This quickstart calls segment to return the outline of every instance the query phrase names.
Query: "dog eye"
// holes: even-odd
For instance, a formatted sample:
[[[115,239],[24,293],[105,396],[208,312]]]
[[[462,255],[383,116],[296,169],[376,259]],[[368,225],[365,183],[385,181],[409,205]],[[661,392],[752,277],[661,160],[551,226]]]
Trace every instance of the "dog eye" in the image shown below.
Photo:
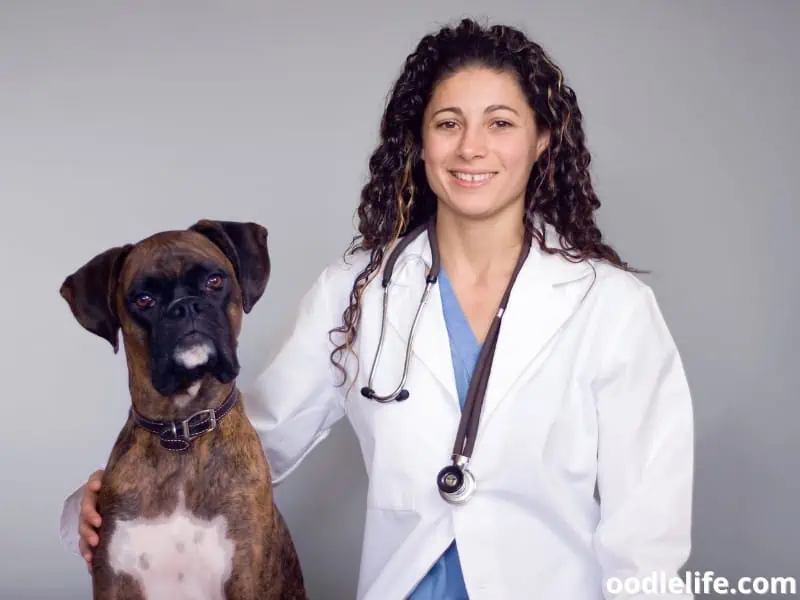
[[[152,307],[155,303],[153,297],[147,294],[140,294],[133,300],[136,306],[141,309],[146,309]]]
[[[218,290],[222,288],[223,284],[223,280],[222,276],[218,274],[215,274],[210,276],[207,280],[206,285],[211,289]]]

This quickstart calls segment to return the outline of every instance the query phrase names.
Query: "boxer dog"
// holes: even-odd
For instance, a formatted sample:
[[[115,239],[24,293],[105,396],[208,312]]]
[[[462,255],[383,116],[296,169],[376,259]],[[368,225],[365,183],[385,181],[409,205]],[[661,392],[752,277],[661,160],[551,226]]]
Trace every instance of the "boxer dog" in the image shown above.
[[[81,327],[109,342],[117,354],[120,329],[126,356],[131,403],[130,413],[111,451],[97,502],[102,522],[92,564],[94,600],[232,600],[307,599],[300,565],[288,528],[273,501],[270,472],[258,436],[244,413],[236,383],[239,367],[236,348],[242,320],[263,294],[271,271],[266,228],[254,223],[201,220],[187,230],[162,232],[135,243],[103,251],[66,278],[59,290]]]

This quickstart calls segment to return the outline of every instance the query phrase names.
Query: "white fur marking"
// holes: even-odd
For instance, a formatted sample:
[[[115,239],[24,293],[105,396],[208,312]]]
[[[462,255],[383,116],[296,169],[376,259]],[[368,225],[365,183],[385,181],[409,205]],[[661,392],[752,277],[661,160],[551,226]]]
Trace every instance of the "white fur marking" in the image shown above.
[[[115,571],[129,574],[140,584],[147,600],[223,600],[224,585],[231,573],[234,550],[233,542],[227,538],[227,521],[223,516],[218,516],[209,521],[197,517],[187,510],[182,492],[177,507],[171,514],[152,519],[139,518],[128,521],[118,521],[108,547],[110,565]]]
[[[189,386],[187,388],[185,393],[174,395],[173,400],[178,408],[185,408],[192,399],[196,397],[202,382],[200,381],[195,381]]]
[[[174,359],[180,364],[189,369],[205,364],[208,360],[213,350],[212,346],[205,342],[193,345],[187,348],[178,348],[174,354]]]

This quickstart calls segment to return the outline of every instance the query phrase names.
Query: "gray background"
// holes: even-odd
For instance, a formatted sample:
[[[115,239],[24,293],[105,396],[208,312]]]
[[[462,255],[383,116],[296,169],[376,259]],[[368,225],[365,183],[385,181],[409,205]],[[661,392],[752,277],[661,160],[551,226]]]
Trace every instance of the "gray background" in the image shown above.
[[[168,228],[185,227],[201,217],[258,220],[269,227],[274,270],[266,296],[246,320],[240,348],[247,381],[271,358],[302,294],[322,267],[341,253],[352,235],[353,212],[390,84],[421,34],[465,14],[521,26],[550,50],[576,90],[586,121],[596,184],[604,205],[599,218],[605,233],[627,260],[654,273],[644,279],[654,287],[684,358],[695,400],[697,447],[694,547],[689,568],[735,576],[800,575],[800,519],[796,518],[800,461],[798,386],[798,271],[793,236],[798,220],[796,146],[800,133],[798,114],[800,2],[534,2],[530,0],[351,2],[157,2],[151,3],[5,2],[0,5],[0,197],[2,201],[2,361],[0,598],[11,599],[87,598],[90,583],[83,563],[58,545],[59,515],[63,498],[105,459],[128,409],[125,364],[104,341],[80,330],[57,291],[64,276],[100,250]],[[345,422],[279,490],[278,500],[296,538],[313,598],[353,598],[360,550],[365,480],[360,454]]]

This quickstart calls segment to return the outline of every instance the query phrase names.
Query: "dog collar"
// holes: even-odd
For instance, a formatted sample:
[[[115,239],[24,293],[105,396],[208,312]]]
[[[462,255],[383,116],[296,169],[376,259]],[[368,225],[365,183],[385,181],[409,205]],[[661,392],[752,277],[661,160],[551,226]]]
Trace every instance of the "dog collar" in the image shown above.
[[[151,420],[144,417],[131,407],[130,412],[135,424],[159,436],[161,445],[168,450],[181,452],[189,449],[193,440],[201,435],[214,430],[221,419],[233,408],[238,398],[237,389],[235,384],[224,402],[215,409],[207,409],[199,411],[183,420]]]

